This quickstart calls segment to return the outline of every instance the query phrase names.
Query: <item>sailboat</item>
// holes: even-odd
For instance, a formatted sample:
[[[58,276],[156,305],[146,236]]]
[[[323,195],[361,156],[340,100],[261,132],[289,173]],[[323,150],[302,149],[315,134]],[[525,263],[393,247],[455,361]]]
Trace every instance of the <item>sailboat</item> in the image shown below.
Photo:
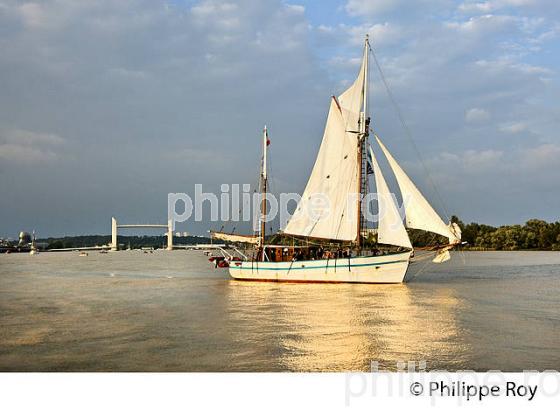
[[[433,262],[440,263],[450,259],[449,250],[461,243],[461,233],[458,225],[444,222],[401,167],[378,136],[374,134],[375,139],[393,171],[401,193],[405,217],[403,221],[394,196],[390,191],[369,141],[370,121],[368,114],[368,69],[370,45],[366,35],[361,66],[355,82],[338,97],[332,96],[322,142],[306,187],[295,211],[280,235],[286,238],[298,239],[303,245],[265,244],[265,229],[266,201],[264,195],[261,204],[261,220],[258,235],[228,238],[227,234],[220,233],[220,239],[255,244],[253,257],[238,261],[230,261],[229,272],[233,278],[241,280],[256,280],[302,282],[370,283],[402,283],[415,252],[406,228],[425,230],[448,238],[448,244],[437,249]],[[373,171],[377,193],[379,217],[376,242],[395,248],[393,252],[367,250],[364,246],[365,235],[369,232],[362,208],[370,171]],[[263,133],[263,157],[261,166],[260,187],[263,194],[267,191],[267,166],[268,132],[266,128]],[[309,212],[318,194],[327,199],[330,206]]]
[[[30,255],[35,255],[39,253],[39,251],[36,245],[36,238],[35,231],[33,231],[32,236],[32,241],[30,251]]]

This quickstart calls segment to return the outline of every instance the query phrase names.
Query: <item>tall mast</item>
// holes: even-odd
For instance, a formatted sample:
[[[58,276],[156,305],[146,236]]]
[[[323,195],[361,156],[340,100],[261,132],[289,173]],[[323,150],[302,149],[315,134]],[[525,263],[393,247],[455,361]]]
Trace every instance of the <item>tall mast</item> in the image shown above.
[[[260,237],[261,257],[264,262],[265,257],[264,254],[264,247],[266,230],[266,223],[265,221],[267,209],[266,192],[267,194],[267,157],[268,137],[267,128],[265,125],[263,132],[263,155],[261,175],[261,216]]]
[[[364,133],[367,137],[369,134],[369,127],[368,104],[368,78],[369,66],[368,68],[369,62],[369,36],[370,35],[366,34],[365,43],[365,62],[364,67],[365,65],[364,71],[365,69],[364,78],[364,93],[363,102],[364,100],[363,108],[365,121],[364,122]]]
[[[361,235],[362,229],[362,197],[364,193],[365,178],[367,175],[367,169],[364,171],[364,155],[366,142],[369,131],[369,121],[367,105],[368,85],[368,71],[369,43],[369,36],[366,34],[364,46],[364,55],[363,68],[364,72],[363,99],[363,110],[360,114],[360,133],[358,139],[358,152],[357,156],[358,166],[358,187],[357,234],[357,242],[358,252],[360,252],[362,244],[362,239]]]

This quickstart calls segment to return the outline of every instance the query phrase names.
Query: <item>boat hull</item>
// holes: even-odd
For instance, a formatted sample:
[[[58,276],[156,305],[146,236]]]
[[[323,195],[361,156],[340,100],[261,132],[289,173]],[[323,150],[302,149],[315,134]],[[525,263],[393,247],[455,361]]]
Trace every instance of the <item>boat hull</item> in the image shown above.
[[[410,252],[396,254],[377,256],[366,256],[324,260],[311,260],[287,262],[265,262],[253,261],[231,262],[229,272],[232,277],[239,280],[298,282],[361,283],[403,283],[410,261]]]

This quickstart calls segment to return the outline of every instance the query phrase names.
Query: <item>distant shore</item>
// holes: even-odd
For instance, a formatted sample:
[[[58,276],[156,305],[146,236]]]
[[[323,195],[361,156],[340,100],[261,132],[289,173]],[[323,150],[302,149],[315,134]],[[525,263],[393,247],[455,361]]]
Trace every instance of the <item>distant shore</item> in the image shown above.
[[[36,244],[37,248],[43,251],[82,248],[99,248],[99,250],[110,248],[111,235],[79,235],[77,236],[51,237],[37,239]],[[118,242],[121,248],[139,249],[148,247],[153,249],[166,248],[167,244],[167,240],[166,236],[124,236],[118,235]],[[172,239],[175,245],[190,245],[207,244],[211,243],[211,238],[200,236],[176,236]],[[24,253],[30,251],[30,243],[20,246],[16,243],[5,243],[0,245],[0,253]],[[213,243],[221,243],[218,240]]]
[[[472,222],[467,224],[462,222],[458,217],[452,216],[450,221],[458,224],[462,232],[462,241],[467,243],[460,248],[466,251],[519,251],[523,250],[560,251],[560,222],[548,222],[534,218],[521,225],[505,225],[498,227]],[[416,231],[410,233],[414,246],[427,246],[437,243],[444,243],[442,238],[434,238],[433,234]]]
[[[467,224],[463,223],[458,217],[452,216],[450,221],[458,224],[462,231],[462,241],[466,244],[459,248],[465,251],[560,251],[560,222],[548,222],[532,218],[523,225],[506,225],[498,227],[472,222]],[[53,249],[76,248],[109,246],[111,239],[111,235],[80,235],[76,236],[50,237],[36,240],[41,249]],[[159,236],[124,236],[118,235],[118,242],[121,247],[136,249],[147,247],[151,247],[155,249],[166,247],[167,239],[165,235]],[[446,238],[422,231],[411,230],[409,233],[414,247],[421,247],[431,246],[437,244],[445,244]],[[174,236],[173,241],[175,245],[191,245],[212,243],[210,237],[189,235],[187,236]],[[15,247],[17,243],[0,243],[0,252],[7,247]],[[369,246],[375,247],[375,236],[367,239]],[[223,243],[214,239],[213,243]]]

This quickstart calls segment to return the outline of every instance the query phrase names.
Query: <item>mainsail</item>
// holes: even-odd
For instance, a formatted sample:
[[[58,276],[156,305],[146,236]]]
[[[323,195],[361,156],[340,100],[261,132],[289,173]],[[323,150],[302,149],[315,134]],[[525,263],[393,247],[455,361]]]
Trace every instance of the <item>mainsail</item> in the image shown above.
[[[378,242],[380,243],[404,247],[412,249],[412,245],[398,209],[393,195],[390,191],[384,178],[373,151],[370,146],[369,148],[377,190],[378,210]]]
[[[361,67],[357,77],[353,84],[338,97],[338,101],[345,121],[345,128],[346,132],[353,133],[355,138],[356,138],[357,133],[365,133],[361,116],[367,111],[366,100],[367,87],[368,55],[368,46],[366,42]]]
[[[401,191],[406,217],[406,226],[410,228],[423,230],[439,234],[448,238],[451,245],[459,243],[461,239],[460,231],[456,225],[446,225],[407,175],[393,157],[378,137],[376,136],[377,141],[383,151],[396,178]]]
[[[328,116],[323,138],[316,161],[303,194],[294,213],[283,232],[292,235],[344,241],[355,241],[358,237],[358,197],[360,190],[360,166],[358,160],[360,134],[364,134],[364,115],[363,111],[367,79],[367,64],[368,50],[365,46],[363,59],[359,74],[355,82],[337,98],[332,97]]]

